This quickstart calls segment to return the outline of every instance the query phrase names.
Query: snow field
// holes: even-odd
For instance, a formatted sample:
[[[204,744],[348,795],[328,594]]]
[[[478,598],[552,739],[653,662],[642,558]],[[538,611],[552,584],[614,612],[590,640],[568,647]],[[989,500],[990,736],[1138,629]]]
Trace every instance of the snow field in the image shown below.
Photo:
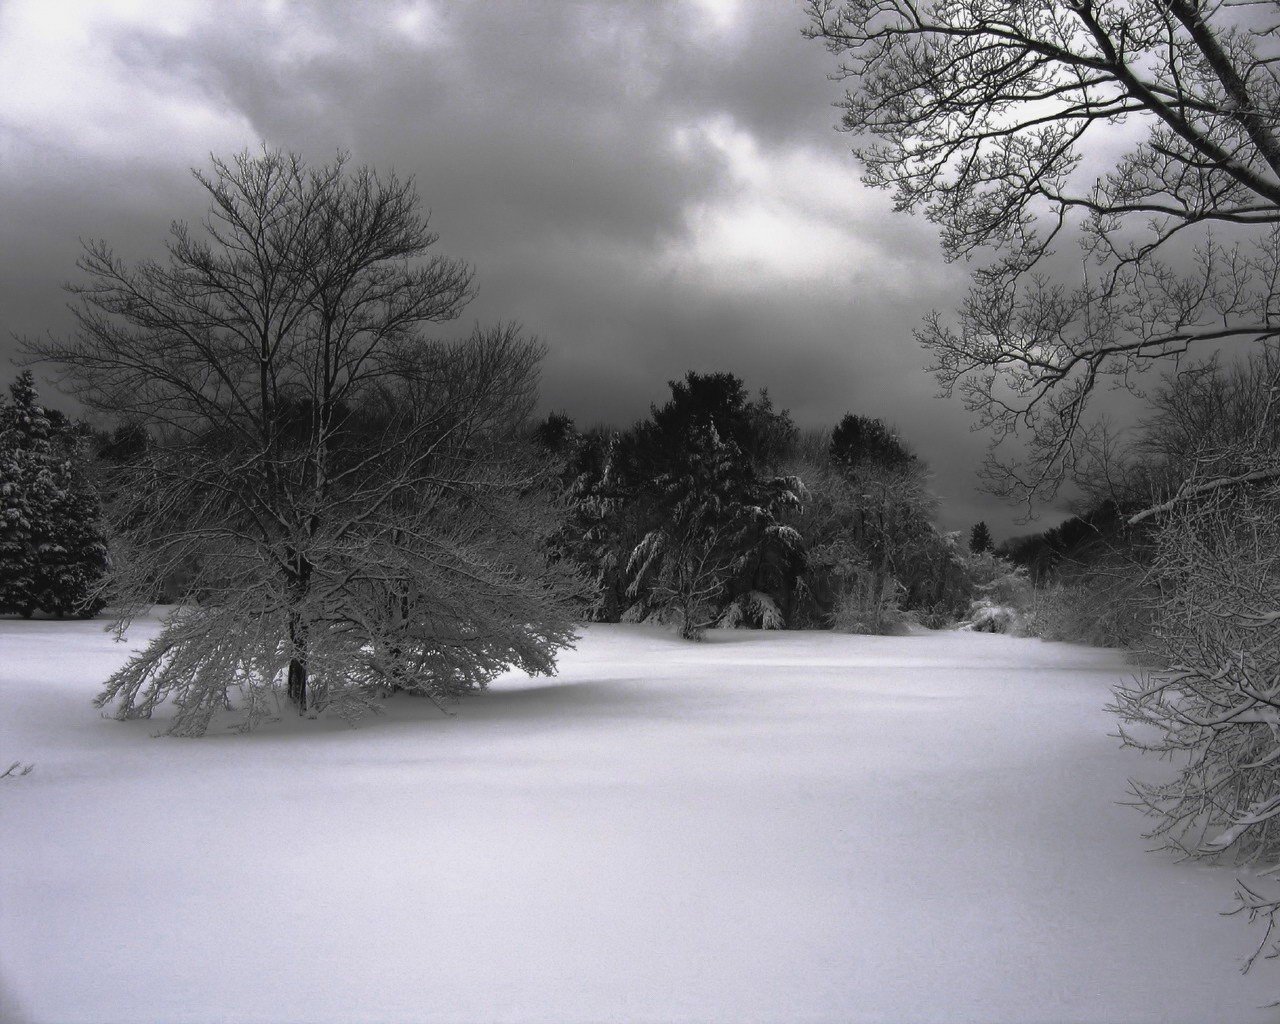
[[[865,638],[824,633],[715,632],[701,645],[643,626],[590,626],[553,679],[507,676],[445,718],[424,700],[391,699],[387,715],[350,727],[286,717],[251,736],[212,733],[202,740],[150,739],[160,723],[104,721],[89,700],[126,651],[93,623],[0,621],[0,760],[36,764],[28,777],[0,782],[0,1021],[25,1021],[1265,1021],[1280,983],[1267,963],[1242,979],[1237,970],[1255,935],[1221,911],[1230,905],[1232,872],[1146,854],[1140,815],[1120,805],[1127,775],[1158,769],[1119,749],[1104,707],[1112,684],[1130,672],[1119,653],[973,632]],[[156,627],[141,622],[129,635],[138,644]]]

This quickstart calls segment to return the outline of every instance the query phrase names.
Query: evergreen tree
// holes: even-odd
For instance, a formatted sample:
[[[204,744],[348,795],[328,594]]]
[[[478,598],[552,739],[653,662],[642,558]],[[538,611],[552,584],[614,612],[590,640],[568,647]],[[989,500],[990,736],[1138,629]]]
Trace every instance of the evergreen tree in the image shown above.
[[[48,420],[37,403],[32,375],[25,371],[10,387],[11,401],[0,408],[0,612],[30,616],[36,608],[36,586],[38,550],[51,502],[52,481],[49,475],[50,453]]]
[[[627,567],[631,580],[629,596],[637,599],[647,592],[647,605],[656,612],[672,614],[679,620],[681,636],[693,640],[719,619],[728,602],[730,581],[744,569],[751,553],[753,534],[774,528],[772,502],[758,502],[763,490],[750,478],[749,465],[735,442],[720,437],[713,424],[689,427],[686,443],[668,469],[655,480],[662,520],[632,551]]]
[[[532,429],[530,436],[533,441],[553,455],[565,457],[576,444],[578,438],[573,419],[564,412],[552,412]]]
[[[733,373],[690,374],[670,383],[671,397],[665,404],[652,406],[650,416],[627,431],[594,430],[580,436],[566,415],[553,413],[533,430],[533,439],[562,462],[562,481],[568,506],[565,521],[552,543],[553,553],[574,563],[590,581],[590,597],[583,613],[591,621],[680,619],[686,635],[695,636],[712,623],[780,628],[793,618],[796,584],[804,568],[804,547],[795,529],[779,520],[783,508],[796,505],[803,487],[798,480],[778,475],[778,465],[793,449],[798,431],[786,410],[776,411],[766,390],[753,399]]]
[[[36,599],[41,609],[58,617],[74,616],[89,618],[101,611],[106,604],[99,585],[109,565],[107,545],[101,526],[101,509],[97,494],[78,480],[73,472],[64,486],[55,491],[50,520],[51,527],[48,543],[39,562],[36,583]]]
[[[23,372],[10,388],[10,401],[0,407],[0,612],[30,616],[37,608],[58,616],[96,614],[104,602],[96,591],[107,566],[107,550],[100,524],[100,507],[95,493],[84,481],[81,434],[69,421],[40,406],[31,372]]]
[[[993,540],[985,521],[980,521],[973,526],[970,534],[969,545],[970,552],[975,555],[990,551],[993,547]]]
[[[591,595],[585,614],[590,621],[617,622],[629,605],[627,569],[628,556],[652,522],[652,495],[641,489],[621,471],[617,456],[620,440],[614,431],[596,430],[585,436],[576,450],[572,463],[573,477],[569,493],[571,509],[566,535],[566,551],[589,578]]]
[[[882,420],[853,414],[846,414],[832,432],[829,455],[832,464],[843,470],[849,471],[870,465],[885,469],[904,469],[916,459],[891,429]]]
[[[779,627],[803,561],[803,545],[796,531],[778,520],[783,508],[798,504],[803,488],[798,479],[765,475],[766,457],[772,461],[794,429],[787,413],[774,412],[766,393],[753,403],[739,379],[728,373],[702,375],[690,372],[683,381],[671,381],[672,399],[621,440],[616,478],[648,496],[650,526],[630,552],[626,563],[631,618],[655,615],[679,619],[681,635],[693,639],[714,622]]]

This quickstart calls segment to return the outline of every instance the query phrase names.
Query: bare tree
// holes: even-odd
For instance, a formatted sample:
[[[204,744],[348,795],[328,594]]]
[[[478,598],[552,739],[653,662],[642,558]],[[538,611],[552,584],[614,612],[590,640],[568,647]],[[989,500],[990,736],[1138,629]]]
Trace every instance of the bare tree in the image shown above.
[[[647,585],[647,600],[638,606],[659,618],[671,616],[679,623],[679,634],[683,639],[697,640],[722,617],[726,584],[739,564],[741,555],[732,544],[735,531],[715,523],[680,524],[672,528],[650,531],[632,553],[628,568],[635,574],[627,596],[637,596],[642,585]]]
[[[1125,744],[1168,759],[1178,766],[1175,774],[1161,781],[1132,783],[1137,804],[1156,819],[1150,837],[1183,855],[1199,858],[1227,856],[1264,866],[1263,875],[1280,872],[1280,625],[1280,489],[1273,483],[1260,489],[1220,488],[1179,504],[1161,520],[1155,564],[1149,576],[1162,590],[1149,640],[1164,667],[1117,691],[1115,709],[1125,724],[1121,731]],[[1280,895],[1273,879],[1269,889],[1242,880],[1237,888],[1240,908],[1268,920],[1259,948],[1266,946],[1279,919]]]
[[[198,735],[238,690],[249,726],[272,708],[279,683],[298,708],[357,714],[390,687],[441,697],[481,685],[507,665],[547,672],[571,635],[567,572],[548,566],[538,544],[554,526],[549,487],[518,435],[534,403],[541,347],[512,328],[480,331],[461,344],[428,341],[423,328],[456,317],[470,296],[471,269],[437,254],[412,183],[337,161],[312,170],[297,156],[266,152],[214,161],[211,175],[195,174],[212,201],[200,233],[175,222],[166,260],[127,265],[103,242],[88,244],[79,265],[86,281],[73,287],[79,329],[74,338],[28,343],[29,354],[58,364],[66,386],[87,406],[146,434],[113,490],[119,569],[112,580],[126,625],[164,576],[183,578],[183,605],[151,645],[111,678],[99,699],[122,717],[147,716],[168,697],[179,710],[171,731]]]
[[[1178,771],[1157,782],[1132,784],[1136,800],[1157,822],[1149,835],[1185,856],[1231,857],[1265,864],[1274,875],[1280,854],[1280,485],[1280,352],[1270,344],[1229,374],[1215,364],[1172,378],[1155,397],[1157,412],[1136,445],[1157,478],[1166,472],[1183,481],[1180,491],[1149,515],[1153,556],[1141,582],[1152,597],[1146,661],[1161,667],[1118,690],[1114,709],[1121,717],[1124,743],[1172,760]],[[1279,918],[1280,893],[1241,881],[1238,893],[1242,909],[1268,920],[1265,947]],[[1241,482],[1241,467],[1250,467],[1257,479]]]
[[[865,138],[857,150],[868,184],[893,191],[899,210],[921,210],[940,226],[948,259],[991,255],[974,270],[972,288],[953,322],[934,312],[918,332],[945,392],[956,390],[995,440],[987,474],[995,490],[1028,499],[1051,494],[1075,465],[1089,427],[1084,415],[1090,396],[1104,379],[1129,387],[1142,368],[1231,338],[1253,342],[1276,337],[1280,278],[1280,27],[1263,4],[1225,0],[932,0],[807,0],[811,35],[841,57],[837,77],[848,83],[842,127]],[[1027,438],[1022,456],[998,458],[994,446],[1018,431]],[[1082,246],[1082,264],[1055,249],[1075,232]],[[1091,157],[1124,146],[1128,151],[1100,167]],[[1073,265],[1078,285],[1056,284]]]
[[[804,570],[797,589],[804,622],[859,633],[887,633],[900,628],[909,610],[930,622],[953,621],[968,605],[970,590],[962,552],[930,521],[938,501],[929,489],[929,467],[895,439],[891,451],[873,449],[860,458],[851,458],[825,432],[805,438],[787,472],[804,481],[804,504],[792,508],[785,518],[806,542]]]

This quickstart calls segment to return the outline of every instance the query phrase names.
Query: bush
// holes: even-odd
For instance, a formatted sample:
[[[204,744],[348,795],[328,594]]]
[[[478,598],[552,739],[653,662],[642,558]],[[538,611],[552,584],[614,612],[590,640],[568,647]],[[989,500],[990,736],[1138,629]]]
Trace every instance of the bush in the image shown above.
[[[1157,436],[1166,436],[1212,410],[1191,451],[1172,450],[1189,471],[1172,497],[1154,507],[1146,518],[1157,525],[1151,562],[1144,577],[1150,621],[1142,648],[1145,664],[1156,666],[1131,685],[1118,688],[1112,709],[1120,718],[1123,743],[1174,762],[1180,767],[1174,778],[1132,784],[1136,803],[1156,820],[1148,836],[1181,855],[1197,858],[1230,857],[1269,864],[1267,875],[1280,871],[1280,598],[1280,418],[1274,404],[1280,392],[1280,353],[1271,347],[1229,377],[1215,368],[1170,383],[1160,400],[1164,414]],[[1240,883],[1238,908],[1269,921],[1260,951],[1280,921],[1280,892]]]
[[[990,633],[1012,633],[1017,631],[1021,624],[1021,617],[1017,609],[1007,605],[996,604],[987,599],[980,599],[974,603],[964,621],[959,626],[960,630]]]
[[[1084,643],[1102,647],[1133,647],[1142,643],[1148,632],[1151,618],[1151,597],[1141,571],[1135,568],[1127,572],[1116,570],[1082,571],[1070,577],[1053,581],[1030,589],[1023,609],[1020,630],[1024,635],[1036,636],[1046,640]]]
[[[899,632],[910,617],[901,607],[901,598],[904,588],[894,577],[864,572],[849,579],[839,593],[831,617],[831,628],[839,632],[874,635],[889,635]]]

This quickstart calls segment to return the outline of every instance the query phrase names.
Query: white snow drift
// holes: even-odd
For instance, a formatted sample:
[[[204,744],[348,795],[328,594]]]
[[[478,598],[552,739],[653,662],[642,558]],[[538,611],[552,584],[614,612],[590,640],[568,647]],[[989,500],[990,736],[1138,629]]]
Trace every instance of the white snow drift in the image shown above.
[[[444,718],[427,701],[392,699],[387,714],[351,729],[337,722],[284,719],[251,736],[212,733],[202,740],[150,739],[160,723],[104,721],[89,703],[99,684],[128,654],[94,623],[0,622],[0,761],[35,764],[29,776],[0,781],[0,1020],[13,1021],[559,1021],[1266,1020],[1280,982],[1267,964],[1241,979],[1237,970],[1255,935],[1229,917],[1230,870],[1176,863],[1145,853],[1139,816],[1120,805],[1128,774],[1150,770],[1109,737],[1108,688],[1129,671],[1117,653],[968,632],[889,638],[810,633],[717,633],[695,645],[648,627],[591,626],[554,680],[506,677]],[[155,628],[144,622],[129,637],[135,645]]]

